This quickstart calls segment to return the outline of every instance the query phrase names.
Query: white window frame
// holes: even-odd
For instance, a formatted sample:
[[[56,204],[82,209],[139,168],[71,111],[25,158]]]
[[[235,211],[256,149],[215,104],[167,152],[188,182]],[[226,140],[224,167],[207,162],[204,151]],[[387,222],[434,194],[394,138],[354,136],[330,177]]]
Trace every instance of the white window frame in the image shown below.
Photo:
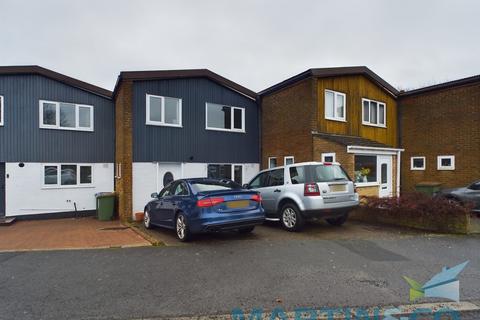
[[[245,172],[245,168],[244,164],[238,163],[207,163],[206,170],[206,176],[208,176],[208,166],[211,165],[230,165],[231,167],[231,180],[234,181],[235,166],[239,166],[241,167],[242,177],[242,184],[241,182],[242,186],[244,181],[245,181],[244,176]]]
[[[333,158],[333,161],[331,162],[336,162],[336,153],[323,153],[322,152],[321,157],[322,162],[326,162],[325,159],[325,158],[329,156]]]
[[[71,130],[72,131],[87,131],[94,132],[94,106],[90,105],[70,103],[71,102],[63,102],[44,100],[39,100],[39,127],[43,129]],[[71,104],[75,106],[75,127],[64,127],[60,126],[60,103]],[[54,104],[56,109],[56,125],[48,125],[43,123],[43,104],[45,103]],[[79,124],[80,121],[79,116],[79,111],[80,107],[90,108],[90,127],[80,127]]]
[[[90,163],[45,163],[41,165],[42,171],[41,176],[42,182],[41,184],[43,189],[59,189],[80,188],[91,188],[95,187],[94,184],[94,165]],[[74,165],[77,167],[76,172],[77,184],[73,185],[61,185],[61,165]],[[57,166],[57,184],[45,184],[45,168],[50,166]],[[91,167],[91,174],[92,176],[91,183],[80,183],[80,167],[87,166]]]
[[[455,156],[453,155],[439,155],[441,156],[437,156],[437,170],[455,170]],[[451,165],[449,166],[442,166],[441,161],[443,159],[450,159],[451,163]]]
[[[355,156],[371,156],[376,158],[376,181],[364,182],[355,182],[355,177],[353,178],[355,186],[360,187],[364,187],[379,186],[380,184],[380,179],[379,174],[380,170],[379,161],[379,154],[359,153],[355,153],[354,156],[354,172],[355,170]]]
[[[173,127],[182,127],[182,99],[180,98],[175,97],[161,96],[149,94],[146,94],[146,125],[164,126]],[[180,102],[178,104],[179,124],[176,124],[166,123],[165,120],[165,98],[176,99]],[[154,121],[150,120],[150,97],[160,98],[161,102],[161,121]]]
[[[276,167],[272,167],[270,164],[270,161],[274,159],[277,160],[277,157],[268,157],[268,166],[269,170],[270,168],[274,168]],[[277,167],[278,165],[278,161],[276,166]]]
[[[386,103],[375,100],[368,99],[366,98],[362,98],[361,113],[362,111],[362,124],[364,125],[377,127],[386,128],[387,126],[387,105]],[[373,123],[370,121],[371,111],[371,102],[375,102],[377,105],[377,123]],[[384,115],[383,120],[384,124],[380,124],[379,119],[379,113],[380,105],[383,105],[384,109]],[[369,108],[369,118],[367,122],[365,118],[364,115],[365,115],[364,111],[365,105],[364,107],[364,102],[368,102]]]
[[[418,171],[424,171],[426,168],[426,157],[422,156],[412,156],[411,159],[411,170]],[[422,159],[423,161],[423,166],[421,167],[414,167],[414,160],[419,160],[417,159]]]
[[[246,133],[245,126],[245,108],[232,106],[221,104],[210,102],[206,102],[205,105],[205,129],[208,130],[220,131],[229,132]],[[232,109],[231,116],[231,129],[220,128],[210,127],[208,125],[208,106],[209,104],[214,105],[218,105],[228,107]],[[242,111],[242,129],[235,129],[234,126],[234,109],[238,109]]]
[[[295,164],[294,156],[285,156],[284,159],[284,165],[287,165],[287,159],[292,159],[292,164]]]
[[[324,95],[324,113],[325,119],[330,120],[337,121],[346,122],[346,117],[347,105],[346,94],[341,92],[326,89]],[[334,115],[333,117],[327,116],[327,108],[326,104],[327,98],[326,100],[327,93],[333,93],[333,99],[334,107],[333,111]],[[337,98],[336,98],[338,95],[343,96],[344,106],[344,108],[343,117],[338,117],[337,114]]]
[[[0,126],[4,126],[4,117],[5,119],[4,110],[4,96],[2,95],[0,95]]]

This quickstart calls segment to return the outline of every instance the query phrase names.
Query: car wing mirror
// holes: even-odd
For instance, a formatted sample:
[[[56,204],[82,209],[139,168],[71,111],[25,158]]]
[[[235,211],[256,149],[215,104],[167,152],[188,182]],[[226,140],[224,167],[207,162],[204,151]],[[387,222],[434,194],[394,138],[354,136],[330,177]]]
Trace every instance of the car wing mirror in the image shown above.
[[[159,196],[160,195],[156,192],[152,193],[151,194],[151,198],[158,198]]]
[[[249,189],[249,185],[247,184],[243,184],[242,188],[245,189]]]

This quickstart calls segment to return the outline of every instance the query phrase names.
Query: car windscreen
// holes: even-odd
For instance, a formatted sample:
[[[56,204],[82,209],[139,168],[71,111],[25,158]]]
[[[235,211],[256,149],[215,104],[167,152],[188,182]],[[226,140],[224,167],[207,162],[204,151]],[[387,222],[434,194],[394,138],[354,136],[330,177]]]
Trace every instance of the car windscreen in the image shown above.
[[[196,193],[201,193],[217,191],[221,191],[236,190],[241,189],[240,185],[232,181],[228,180],[223,180],[215,181],[211,180],[213,181],[194,181],[190,182],[190,183],[193,193],[198,194]]]
[[[337,165],[313,165],[309,167],[314,182],[323,182],[344,181],[349,181],[350,179],[346,173],[341,166]]]

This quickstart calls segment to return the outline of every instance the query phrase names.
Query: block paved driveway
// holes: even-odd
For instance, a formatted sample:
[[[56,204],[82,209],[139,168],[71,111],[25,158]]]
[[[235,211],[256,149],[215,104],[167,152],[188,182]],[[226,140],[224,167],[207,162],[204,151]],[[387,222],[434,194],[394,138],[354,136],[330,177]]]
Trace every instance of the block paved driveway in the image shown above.
[[[99,248],[118,247],[147,246],[151,244],[129,228],[122,225],[117,221],[99,221],[91,217],[85,218],[57,219],[48,220],[26,221],[19,221],[9,226],[0,226],[0,251],[46,250],[65,249]]]
[[[405,275],[424,283],[445,266],[453,266],[468,259],[470,263],[460,276],[461,299],[478,303],[480,299],[480,236],[435,235],[349,222],[342,228],[332,228],[324,224],[309,225],[303,234],[288,233],[272,225],[263,226],[250,235],[229,234],[199,237],[193,244],[178,245],[171,232],[159,229],[152,231],[167,242],[167,246],[101,250],[79,250],[0,253],[0,319],[149,319],[218,314],[228,314],[236,306],[250,312],[253,308],[272,309],[276,307],[292,310],[298,307],[402,305],[408,303],[408,285],[401,276]],[[461,319],[479,319],[475,316]]]

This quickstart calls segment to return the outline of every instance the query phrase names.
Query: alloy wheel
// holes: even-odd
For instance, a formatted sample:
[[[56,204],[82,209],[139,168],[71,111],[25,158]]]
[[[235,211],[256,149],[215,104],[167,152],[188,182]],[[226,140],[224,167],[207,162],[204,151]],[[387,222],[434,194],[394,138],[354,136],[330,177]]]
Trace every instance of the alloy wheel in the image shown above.
[[[144,225],[146,228],[150,228],[151,224],[150,226],[150,217],[148,211],[145,211],[144,214]]]
[[[179,239],[185,239],[186,227],[185,219],[183,215],[179,215],[177,218],[176,225],[176,229]]]
[[[291,208],[285,208],[282,214],[282,219],[284,224],[287,228],[291,228],[295,227],[296,221],[296,215],[295,211]]]

